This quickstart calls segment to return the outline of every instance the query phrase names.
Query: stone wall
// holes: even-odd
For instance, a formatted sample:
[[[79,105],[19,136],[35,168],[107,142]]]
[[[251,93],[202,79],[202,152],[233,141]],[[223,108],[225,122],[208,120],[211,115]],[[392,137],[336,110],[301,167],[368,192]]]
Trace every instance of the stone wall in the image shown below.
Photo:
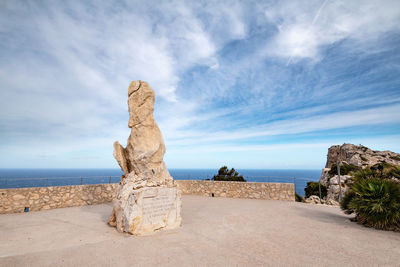
[[[0,189],[0,214],[5,213],[11,213],[24,212],[24,208],[28,207],[30,211],[35,211],[77,206],[90,205],[111,202],[115,196],[118,184],[99,184],[95,185],[85,185],[67,186],[45,187],[20,188],[12,189]]]
[[[22,188],[12,189],[0,189],[0,214],[5,213],[12,213],[23,212],[26,207],[31,211],[37,211],[58,208],[98,204],[110,202],[113,200],[116,194],[118,184],[99,184],[95,185],[85,185],[67,186],[45,187]],[[181,189],[183,194],[208,196],[223,197],[241,198],[262,199],[290,201],[294,201],[295,197],[294,184],[284,183],[267,183],[245,182],[202,181],[190,180],[174,180],[175,184]]]
[[[188,180],[175,180],[174,181],[182,191],[183,194],[187,194],[207,196],[212,196],[213,193],[215,197],[247,198],[256,199],[276,200],[291,201],[295,201],[295,193],[294,184],[288,183],[269,183],[247,182],[236,182],[214,181]]]

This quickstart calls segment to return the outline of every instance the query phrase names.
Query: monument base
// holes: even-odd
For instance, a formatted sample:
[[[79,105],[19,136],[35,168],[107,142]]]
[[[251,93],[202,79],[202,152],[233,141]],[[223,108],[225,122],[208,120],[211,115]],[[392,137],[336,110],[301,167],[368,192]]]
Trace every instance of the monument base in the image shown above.
[[[144,187],[134,190],[133,189],[125,201],[115,201],[114,206],[113,214],[110,219],[109,224],[117,227],[118,230],[122,232],[127,232],[134,235],[143,235],[152,233],[158,230],[171,229],[179,227],[181,223],[181,191],[176,187]]]

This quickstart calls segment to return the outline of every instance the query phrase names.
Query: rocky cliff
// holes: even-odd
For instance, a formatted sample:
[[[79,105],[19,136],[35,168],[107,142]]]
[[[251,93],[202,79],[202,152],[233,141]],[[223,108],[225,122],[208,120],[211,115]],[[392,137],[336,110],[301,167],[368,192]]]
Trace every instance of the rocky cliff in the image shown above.
[[[372,166],[382,162],[385,162],[392,165],[400,165],[400,154],[389,151],[378,151],[372,150],[367,147],[360,145],[346,144],[341,145],[337,145],[331,146],[328,150],[327,160],[325,168],[331,168],[333,164],[336,164],[339,157],[343,163],[351,164],[360,167],[364,168],[367,166]]]
[[[348,190],[348,183],[352,176],[353,171],[369,168],[373,166],[382,165],[400,166],[400,154],[389,151],[380,151],[372,150],[367,147],[360,145],[344,144],[342,145],[334,145],[329,148],[325,167],[322,171],[320,182],[327,187],[328,194],[326,200],[334,203],[338,200],[340,188],[338,176],[336,171],[338,159],[347,171],[341,173],[340,181],[343,194]]]

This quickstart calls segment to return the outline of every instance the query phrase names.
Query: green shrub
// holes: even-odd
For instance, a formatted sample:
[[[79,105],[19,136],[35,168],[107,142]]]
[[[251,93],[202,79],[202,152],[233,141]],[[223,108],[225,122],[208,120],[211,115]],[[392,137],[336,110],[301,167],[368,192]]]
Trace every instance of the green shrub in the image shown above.
[[[395,166],[390,164],[383,160],[380,160],[379,163],[378,163],[372,166],[376,168],[380,165],[384,167],[384,169],[389,169],[395,167]]]
[[[351,172],[355,172],[361,170],[362,168],[352,164],[343,163],[340,167],[340,174],[342,175],[346,175],[350,173]],[[337,164],[333,164],[329,172],[330,175],[333,176],[338,174],[337,169]]]
[[[305,199],[296,192],[295,195],[295,201],[298,202],[303,202],[304,200]]]
[[[364,157],[360,155],[361,160],[365,162],[369,161]]]
[[[349,206],[352,199],[356,196],[354,192],[351,190],[349,190],[342,199],[340,203],[340,206],[343,211],[347,214],[351,214],[355,211]]]
[[[367,172],[371,178],[372,177],[373,177],[390,179],[394,177],[395,178],[400,179],[400,169],[398,166],[392,165],[386,162],[381,162],[379,163],[374,165],[371,167],[375,170],[374,171],[370,170],[370,168],[364,170],[366,174]],[[383,168],[382,174],[378,169],[378,166],[382,166]],[[358,171],[354,174],[357,175]]]
[[[387,171],[386,175],[390,177],[388,178],[394,177],[398,179],[400,179],[400,168],[392,168],[391,170]]]
[[[213,176],[212,180],[217,181],[233,181],[246,182],[246,181],[241,174],[240,176],[237,171],[236,172],[234,168],[233,167],[230,171],[227,166],[224,166],[219,169],[218,174]]]
[[[304,190],[305,190],[305,194],[306,198],[311,197],[309,196],[314,195],[319,196],[319,182],[307,182],[307,185]],[[321,184],[321,198],[324,198],[327,194],[327,190],[326,186],[325,186]]]
[[[366,169],[361,170],[354,173],[353,175],[353,179],[356,180],[360,180],[374,178],[378,178],[378,173],[376,171],[372,171],[370,168],[366,168]]]
[[[362,224],[379,229],[396,230],[400,230],[400,186],[391,180],[375,178],[368,178],[366,179],[358,179],[354,182],[350,191],[346,195],[341,202],[341,208],[347,213],[356,213],[356,220]]]
[[[389,164],[385,162],[386,163],[380,164],[384,167],[383,172],[383,177],[386,178],[391,179],[393,177],[400,179],[400,168],[397,166]],[[376,167],[376,165],[373,166]]]

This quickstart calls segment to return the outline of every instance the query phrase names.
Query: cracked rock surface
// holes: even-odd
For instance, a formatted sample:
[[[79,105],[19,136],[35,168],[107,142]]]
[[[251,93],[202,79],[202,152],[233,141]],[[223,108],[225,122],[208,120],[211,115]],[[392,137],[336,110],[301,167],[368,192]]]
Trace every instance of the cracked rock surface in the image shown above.
[[[132,81],[129,87],[128,92],[129,122],[128,127],[132,129],[125,149],[117,140],[114,144],[114,156],[124,174],[118,190],[109,224],[116,227],[121,232],[127,232],[133,234],[147,234],[162,229],[171,229],[179,226],[181,221],[180,211],[181,207],[181,193],[174,184],[163,159],[166,150],[161,132],[153,116],[155,98],[155,94],[149,84],[143,81]]]

